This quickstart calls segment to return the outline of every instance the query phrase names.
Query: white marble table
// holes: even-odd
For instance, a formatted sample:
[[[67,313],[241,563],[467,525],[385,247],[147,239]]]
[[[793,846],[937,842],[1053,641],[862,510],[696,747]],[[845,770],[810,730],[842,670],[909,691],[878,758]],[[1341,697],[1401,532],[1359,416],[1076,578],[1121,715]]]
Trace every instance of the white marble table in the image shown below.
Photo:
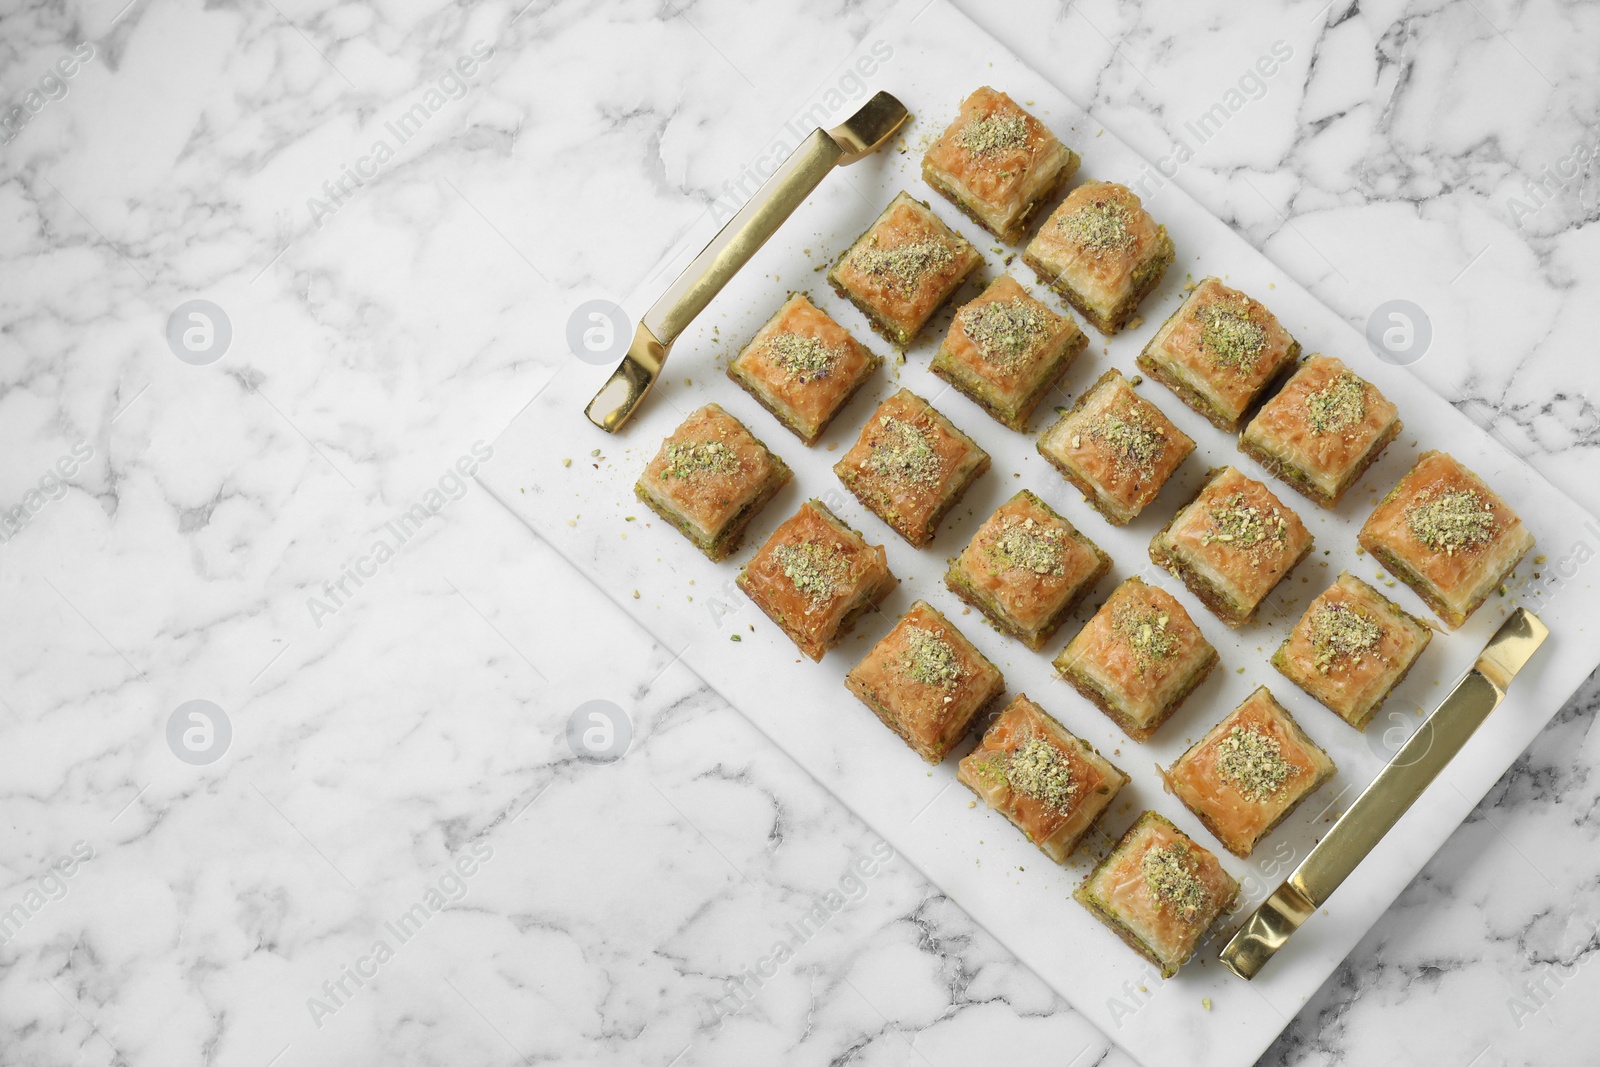
[[[499,508],[470,478],[493,439],[566,354],[565,318],[584,298],[620,298],[714,202],[735,203],[771,133],[885,6],[709,3],[439,5],[69,0],[0,21],[7,128],[0,131],[0,455],[0,1064],[813,1063],[1129,1062],[901,860],[874,854],[874,836]],[[1358,326],[1387,299],[1413,300],[1432,321],[1433,344],[1415,369],[1595,512],[1596,367],[1581,334],[1600,314],[1592,157],[1600,144],[1600,8],[1461,1],[1423,7],[1304,3],[1242,16],[1235,5],[1166,2],[1127,10],[1108,3],[967,10],[1154,161],[1194,148],[1174,178]],[[1268,1064],[1575,1064],[1592,1062],[1600,890],[1592,684],[1554,722],[1268,1053]],[[1233,59],[1281,41],[1294,58],[1202,145],[1186,126],[1242,75]],[[568,716],[590,699],[627,708],[634,733],[626,756],[601,766],[573,758]],[[232,330],[226,351],[199,332],[170,346],[168,318],[195,298],[220,306]],[[783,931],[831,889],[848,902],[803,940]],[[782,936],[795,953],[732,1001],[729,983],[758,970]],[[194,699],[213,703],[211,737],[176,710]]]

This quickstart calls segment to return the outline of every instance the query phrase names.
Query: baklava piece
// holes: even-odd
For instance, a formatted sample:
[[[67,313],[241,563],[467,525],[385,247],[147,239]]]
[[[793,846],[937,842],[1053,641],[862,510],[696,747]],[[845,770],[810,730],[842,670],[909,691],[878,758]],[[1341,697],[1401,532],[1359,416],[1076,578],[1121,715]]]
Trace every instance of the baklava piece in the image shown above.
[[[830,422],[872,375],[881,361],[829,316],[814,306],[805,294],[794,293],[727,367],[727,374],[808,446],[815,444]]]
[[[923,547],[933,539],[940,521],[991,463],[988,454],[922,398],[903,388],[882,403],[864,426],[857,442],[834,467],[835,473],[857,498],[913,546]]]
[[[938,611],[919,599],[845,679],[848,688],[929,764],[939,764],[961,740],[985,707],[1004,692],[1003,675]]]
[[[1030,296],[1010,275],[1001,275],[978,297],[958,311],[929,368],[1004,425],[1025,433],[1031,415],[1087,345],[1087,338],[1071,319],[1057,314]]]
[[[1085,496],[1086,501],[1114,525],[1126,525],[1153,501],[1172,474],[1194,450],[1196,444],[1151,403],[1138,396],[1122,373],[1114,368],[1105,372],[1055,424],[1042,433],[1037,443],[1038,450]]]
[[[1396,578],[1411,587],[1451,629],[1459,628],[1504,581],[1535,543],[1534,537],[1504,501],[1477,476],[1445,452],[1428,451],[1385,497],[1364,524],[1357,541]]]
[[[1312,741],[1266,687],[1259,687],[1162,774],[1166,786],[1205,826],[1229,852],[1247,858],[1262,839],[1293,812],[1302,801],[1333,776],[1337,768],[1326,752]]]
[[[1240,885],[1223,868],[1215,855],[1193,841],[1166,818],[1147,810],[1077,890],[1073,896],[1135,951],[1158,968],[1163,979],[1172,977],[1193,955],[1207,929],[1234,904]]]
[[[1111,568],[1111,559],[1031,491],[1023,490],[1000,507],[980,528],[946,573],[945,584],[964,601],[980,610],[997,630],[1017,638],[1033,650],[1039,650],[1078,604]]]
[[[991,724],[978,747],[960,761],[957,776],[994,810],[999,811],[1054,862],[1062,864],[1094,827],[1128,780],[1127,776],[1024,695],[1017,696]]]
[[[1283,675],[1357,729],[1364,729],[1391,692],[1399,685],[1431,640],[1433,630],[1358,578],[1344,571],[1330,588],[1315,599],[1271,658],[1272,665]]]
[[[1155,334],[1136,361],[1141,370],[1173,391],[1181,400],[1221,430],[1237,433],[1245,415],[1273,383],[1286,373],[1299,356],[1300,346],[1264,305],[1241,292],[1227,287],[1215,276],[1203,279]]]
[[[982,257],[967,241],[941,221],[924,202],[917,201],[902,191],[864,234],[843,255],[827,276],[834,289],[858,308],[876,330],[902,350],[909,346],[934,312],[951,297],[972,270],[982,263]]]
[[[1150,543],[1150,558],[1173,574],[1222,621],[1235,628],[1251,621],[1267,596],[1313,548],[1313,537],[1296,514],[1285,506],[1263,485],[1230,466],[1212,470],[1207,483]]]
[[[960,106],[959,113],[922,159],[922,176],[927,183],[985,229],[1007,243],[1019,242],[1024,235],[1027,222],[1036,207],[1056,194],[1078,168],[1079,156],[1065,146],[1052,132],[1005,94],[986,86],[972,93]]]
[[[792,477],[786,464],[721,407],[713,402],[691,414],[663,443],[657,455],[649,462],[635,487],[635,496],[678,530],[713,561],[723,560],[736,548],[749,521]]]
[[[813,500],[803,504],[797,513],[778,528],[738,574],[737,585],[809,657],[817,662],[848,633],[861,615],[875,607],[899,583],[888,568],[884,547],[867,544],[861,535],[837,518],[821,501]]]
[[[1156,288],[1176,254],[1165,227],[1155,223],[1132,190],[1115,183],[1092,181],[1077,188],[1059,205],[1029,243],[1023,257],[1042,282],[1056,291],[1104,334],[1111,335],[1123,330],[1144,297]]]
[[[1171,595],[1134,577],[1122,582],[1107,601],[1053,662],[1062,677],[1136,741],[1148,741],[1219,661],[1217,653],[1179,602]]]
[[[1261,409],[1240,437],[1239,448],[1290,487],[1325,508],[1333,508],[1403,429],[1397,408],[1375,386],[1352,374],[1340,360],[1316,353],[1304,360],[1282,390]]]

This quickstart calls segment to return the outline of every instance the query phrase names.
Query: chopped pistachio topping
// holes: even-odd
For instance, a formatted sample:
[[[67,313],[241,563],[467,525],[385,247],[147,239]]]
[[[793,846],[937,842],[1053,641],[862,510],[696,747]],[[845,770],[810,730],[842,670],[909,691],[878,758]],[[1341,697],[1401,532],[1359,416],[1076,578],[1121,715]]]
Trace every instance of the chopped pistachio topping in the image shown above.
[[[865,273],[881,279],[891,287],[907,293],[915,290],[926,275],[946,269],[954,260],[954,254],[945,242],[935,237],[928,237],[892,248],[880,248],[875,241],[858,249],[851,257],[856,267]]]
[[[894,416],[886,416],[878,422],[878,433],[871,441],[871,453],[866,463],[868,470],[881,477],[899,479],[927,489],[937,483],[940,471],[939,457],[927,431],[911,422]]]
[[[841,354],[839,347],[827,343],[819,339],[792,333],[776,333],[765,340],[764,346],[771,360],[792,377],[804,382],[826,378]]]
[[[1346,372],[1340,374],[1323,387],[1309,394],[1306,399],[1309,425],[1316,433],[1338,433],[1361,423],[1367,416],[1367,399],[1364,383],[1353,374]]]
[[[1411,506],[1405,513],[1406,522],[1413,536],[1431,550],[1444,552],[1448,555],[1477,548],[1491,540],[1497,531],[1498,523],[1492,508],[1475,489],[1462,489],[1431,496]]]
[[[962,677],[964,673],[959,654],[942,636],[924,627],[909,624],[905,631],[905,648],[901,665],[906,674],[914,680],[929,686],[946,687],[955,685]]]
[[[976,156],[988,156],[1027,145],[1029,129],[1026,119],[1020,115],[993,115],[970,120],[959,130],[958,141],[963,149]]]
[[[1235,492],[1222,502],[1210,508],[1208,514],[1210,525],[1201,538],[1202,544],[1222,543],[1233,549],[1255,554],[1268,553],[1287,540],[1287,519],[1274,507],[1257,505],[1249,502],[1243,493]]]
[[[1032,736],[1010,754],[1006,766],[1006,779],[1012,788],[1061,812],[1070,811],[1077,786],[1073,780],[1071,764],[1065,753],[1044,737]]]
[[[1377,647],[1384,635],[1383,627],[1365,614],[1340,603],[1327,603],[1318,607],[1309,620],[1310,639],[1314,652],[1314,664],[1321,673],[1329,673],[1339,662],[1346,661],[1352,665],[1359,664],[1366,653]]]
[[[1179,635],[1169,627],[1170,617],[1168,613],[1135,601],[1123,601],[1114,608],[1111,619],[1113,631],[1122,637],[1133,652],[1142,674],[1159,661],[1170,657],[1179,647]]]
[[[1171,905],[1185,921],[1193,921],[1205,905],[1209,895],[1204,884],[1197,876],[1198,863],[1188,850],[1177,842],[1147,850],[1141,860],[1141,870],[1148,888],[1161,902]]]
[[[783,571],[796,590],[815,603],[825,601],[845,591],[850,575],[850,562],[837,545],[809,541],[796,544],[783,544],[774,548],[774,555]]]
[[[1266,346],[1267,336],[1265,329],[1249,315],[1247,305],[1231,301],[1222,301],[1205,306],[1200,312],[1200,338],[1202,346],[1210,352],[1216,365],[1244,372],[1250,371]]]
[[[1151,423],[1143,411],[1130,405],[1119,411],[1108,411],[1094,418],[1088,428],[1088,434],[1112,453],[1113,465],[1120,473],[1141,476],[1149,474],[1165,452],[1167,442],[1164,434]]]
[[[1009,369],[1016,366],[1037,346],[1050,337],[1055,327],[1052,316],[1047,310],[1021,298],[987,303],[961,315],[961,328],[987,362]]]
[[[669,443],[666,447],[667,465],[661,472],[661,478],[686,478],[699,474],[730,474],[740,469],[737,455],[731,447],[722,441],[704,441],[691,443]]]
[[[1299,772],[1299,768],[1285,760],[1278,740],[1258,727],[1235,726],[1216,745],[1216,766],[1219,774],[1233,784],[1248,800],[1261,801],[1276,795],[1285,783]]]
[[[1126,251],[1135,241],[1127,226],[1128,218],[1127,210],[1121,202],[1113,199],[1092,200],[1059,219],[1058,227],[1084,251],[1099,257],[1109,253]]]
[[[1060,576],[1065,573],[1064,565],[1065,531],[1056,526],[1047,526],[1030,517],[1022,518],[1012,515],[1002,520],[1000,532],[989,547],[993,557],[1001,566],[1025,570],[1038,575]]]

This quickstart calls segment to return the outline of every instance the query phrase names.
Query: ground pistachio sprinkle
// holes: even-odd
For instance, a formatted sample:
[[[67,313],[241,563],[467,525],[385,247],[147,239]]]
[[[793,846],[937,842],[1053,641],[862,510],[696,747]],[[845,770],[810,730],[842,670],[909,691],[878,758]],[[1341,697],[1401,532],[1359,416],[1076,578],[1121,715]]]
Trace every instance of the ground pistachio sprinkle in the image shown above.
[[[1177,649],[1179,642],[1178,635],[1169,628],[1170,615],[1141,603],[1120,603],[1112,612],[1112,628],[1132,649],[1142,671],[1158,661],[1170,657]]]
[[[859,249],[850,257],[857,268],[868,274],[881,279],[890,286],[904,292],[912,292],[926,275],[947,268],[954,260],[954,254],[946,243],[935,237],[926,237],[920,240],[892,248],[882,248],[873,243]]]
[[[1340,374],[1323,387],[1309,394],[1306,399],[1309,425],[1316,433],[1339,433],[1362,422],[1367,416],[1367,399],[1364,383],[1353,374],[1346,372]]]
[[[1060,218],[1059,228],[1085,251],[1097,256],[1127,250],[1135,242],[1127,224],[1127,209],[1118,201],[1108,199],[1092,201]]]
[[[1054,328],[1053,317],[1048,311],[1020,298],[991,302],[962,314],[962,330],[989,363],[1008,368],[1020,363],[1034,348],[1050,336]]]
[[[841,353],[839,348],[816,338],[792,333],[779,333],[771,336],[765,341],[764,346],[771,359],[788,374],[802,383],[826,378]]]
[[[1072,775],[1070,761],[1060,749],[1043,737],[1032,736],[1008,755],[1005,771],[1006,780],[1013,789],[1063,813],[1070,810],[1077,788]]]
[[[987,156],[1027,145],[1029,132],[1026,120],[1020,115],[993,115],[970,120],[959,130],[958,141],[963,149],[975,156]]]
[[[722,441],[704,441],[691,443],[670,443],[666,446],[667,464],[661,472],[661,478],[687,478],[697,474],[727,474],[735,472],[739,467],[738,457],[734,450]]]
[[[1287,521],[1276,508],[1259,506],[1248,502],[1243,493],[1233,493],[1224,502],[1209,509],[1210,527],[1202,536],[1202,544],[1222,543],[1232,548],[1247,551],[1260,550],[1287,539]]]
[[[1186,921],[1192,921],[1206,902],[1208,894],[1205,886],[1196,875],[1197,863],[1182,845],[1175,843],[1149,849],[1141,859],[1141,868],[1147,887],[1159,900],[1174,907]]]
[[[1214,364],[1244,372],[1251,370],[1266,346],[1267,336],[1265,329],[1250,317],[1246,306],[1225,301],[1206,305],[1200,312],[1200,339],[1202,344],[1212,355]]]
[[[1113,452],[1114,466],[1123,472],[1139,475],[1148,473],[1166,450],[1166,438],[1159,430],[1150,425],[1142,413],[1130,407],[1118,412],[1106,412],[1093,419],[1088,428],[1089,436]]]
[[[1490,541],[1496,532],[1497,522],[1493,509],[1475,490],[1461,489],[1432,496],[1411,506],[1405,513],[1406,522],[1413,536],[1431,550],[1444,552],[1448,555],[1476,548]]]
[[[1216,745],[1216,766],[1219,773],[1230,782],[1247,798],[1253,801],[1261,801],[1276,795],[1286,781],[1298,773],[1299,768],[1284,759],[1279,742],[1261,729],[1254,727],[1235,726]]]
[[[844,591],[850,575],[849,561],[836,545],[809,541],[796,544],[783,544],[774,548],[774,554],[783,572],[795,589],[814,602],[826,601]]]
[[[1043,525],[1031,517],[1020,518],[1012,515],[1002,521],[1000,530],[992,545],[992,552],[997,561],[1003,565],[1028,571],[1034,574],[1056,576],[1064,574],[1064,552],[1065,532],[1058,527]]]
[[[1309,620],[1310,638],[1314,653],[1314,664],[1321,673],[1329,673],[1340,661],[1348,661],[1352,665],[1360,663],[1363,655],[1376,647],[1384,636],[1384,630],[1379,624],[1364,614],[1341,604],[1331,603],[1320,606]]]
[[[878,422],[878,432],[871,442],[871,453],[866,464],[869,471],[881,477],[900,479],[925,488],[934,486],[938,480],[940,464],[938,455],[926,431],[913,423],[893,416],[886,416]]]
[[[940,635],[924,627],[909,625],[905,631],[905,646],[901,667],[913,680],[929,686],[946,687],[955,685],[964,674],[957,651]]]

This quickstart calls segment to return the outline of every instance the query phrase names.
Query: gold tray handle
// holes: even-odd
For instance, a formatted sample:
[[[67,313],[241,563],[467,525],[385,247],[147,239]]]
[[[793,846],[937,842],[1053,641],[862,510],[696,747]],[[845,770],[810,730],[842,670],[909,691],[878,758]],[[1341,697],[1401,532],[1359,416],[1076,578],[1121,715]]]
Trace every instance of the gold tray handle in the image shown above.
[[[640,321],[626,356],[585,410],[590,421],[607,432],[616,432],[626,423],[659,376],[673,342],[817,186],[834,167],[854,163],[877,150],[892,137],[910,116],[904,106],[888,92],[879,92],[841,125],[826,131],[818,128],[799,146],[673,282]]]

